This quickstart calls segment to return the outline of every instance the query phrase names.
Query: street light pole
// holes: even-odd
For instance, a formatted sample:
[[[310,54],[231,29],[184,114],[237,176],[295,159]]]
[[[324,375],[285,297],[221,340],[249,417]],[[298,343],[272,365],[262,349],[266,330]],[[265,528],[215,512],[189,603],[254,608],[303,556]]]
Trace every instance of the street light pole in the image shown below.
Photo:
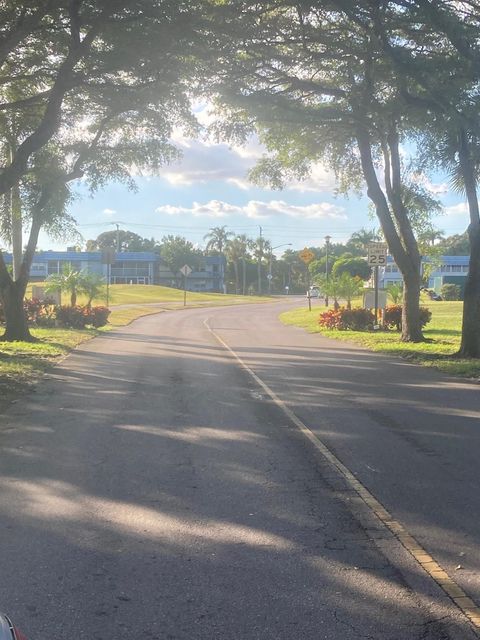
[[[327,308],[329,303],[328,292],[328,280],[329,276],[328,263],[328,252],[331,238],[328,234],[325,238],[326,258],[326,263],[325,278],[327,287],[327,291],[325,295],[325,306],[327,306]]]
[[[278,245],[270,249],[269,271],[268,278],[268,292],[269,296],[271,294],[272,272],[272,270],[273,250],[285,246],[290,246],[293,244],[291,243],[283,243],[285,244]]]

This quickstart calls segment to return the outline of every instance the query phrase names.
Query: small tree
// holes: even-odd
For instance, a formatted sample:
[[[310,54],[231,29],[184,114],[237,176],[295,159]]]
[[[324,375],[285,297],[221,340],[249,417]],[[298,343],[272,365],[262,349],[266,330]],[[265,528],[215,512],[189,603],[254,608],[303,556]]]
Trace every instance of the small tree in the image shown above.
[[[390,283],[386,288],[388,296],[390,297],[394,305],[400,304],[403,296],[403,286],[399,283]]]
[[[44,288],[47,294],[53,293],[57,291],[68,293],[70,296],[70,306],[75,307],[77,300],[77,294],[81,291],[84,278],[84,273],[77,271],[70,265],[65,265],[63,268],[61,273],[56,274],[52,274],[47,278],[46,285]]]
[[[461,299],[461,288],[459,285],[451,283],[447,283],[441,286],[441,294],[442,298],[446,301],[457,301]]]
[[[371,268],[366,261],[366,260],[360,257],[342,257],[336,260],[332,268],[333,275],[340,276],[345,273],[353,277],[358,277],[362,280],[368,280],[371,276]]]
[[[85,306],[90,309],[94,298],[106,298],[105,287],[106,281],[101,275],[94,273],[83,273],[80,285],[80,291],[89,297]]]
[[[347,305],[347,309],[351,309],[351,302],[353,298],[359,296],[363,290],[363,280],[359,277],[355,277],[346,272],[335,278],[337,281],[338,296],[341,298],[346,300]]]
[[[341,294],[340,293],[341,288],[340,283],[338,278],[332,275],[327,278],[324,274],[315,278],[315,282],[320,288],[323,294],[328,298],[332,298],[334,301],[334,309],[336,310],[340,307],[338,300]]]

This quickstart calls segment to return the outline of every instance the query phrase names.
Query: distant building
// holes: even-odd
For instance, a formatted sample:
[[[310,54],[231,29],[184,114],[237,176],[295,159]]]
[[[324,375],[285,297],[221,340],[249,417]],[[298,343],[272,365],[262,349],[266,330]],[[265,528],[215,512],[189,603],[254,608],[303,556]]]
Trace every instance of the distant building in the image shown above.
[[[151,252],[121,252],[116,254],[114,263],[110,265],[102,264],[102,252],[85,252],[84,251],[43,251],[35,254],[30,271],[30,281],[44,281],[50,275],[60,273],[64,266],[68,265],[79,271],[99,274],[105,278],[109,277],[110,284],[156,284],[183,288],[183,277],[175,276],[157,253]],[[186,288],[191,291],[218,292],[224,292],[225,260],[222,256],[207,256],[200,258],[199,270],[192,270],[186,281]],[[4,257],[7,264],[11,264],[12,260],[11,254],[5,253]]]
[[[435,265],[432,272],[429,275],[428,288],[432,289],[439,293],[443,284],[458,284],[463,292],[469,268],[469,256],[442,256],[435,260]],[[386,266],[380,269],[379,274],[379,285],[382,289],[390,284],[402,283],[403,279],[398,267],[390,256],[388,256]],[[422,259],[422,271],[431,261],[427,256]]]

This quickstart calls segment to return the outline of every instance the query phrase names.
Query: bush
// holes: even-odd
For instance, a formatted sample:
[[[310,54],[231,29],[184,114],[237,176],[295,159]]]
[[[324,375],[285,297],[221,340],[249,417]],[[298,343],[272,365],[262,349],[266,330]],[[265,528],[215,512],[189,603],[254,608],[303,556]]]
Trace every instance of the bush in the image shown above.
[[[101,327],[106,325],[108,321],[108,317],[111,312],[107,307],[103,306],[98,306],[89,308],[89,322],[86,324],[90,324],[97,328]]]
[[[110,310],[106,307],[101,306],[88,308],[89,307],[71,306],[56,306],[56,318],[57,322],[60,326],[80,329],[88,325],[93,326],[97,328],[103,326],[107,323]]]
[[[28,323],[46,327],[55,325],[55,301],[52,299],[46,299],[42,301],[35,298],[24,300],[24,308]]]
[[[321,327],[328,329],[341,329],[341,309],[330,309],[320,315],[318,321]]]
[[[390,329],[395,329],[400,332],[402,328],[402,305],[390,305],[385,308],[383,316],[384,325]],[[431,313],[429,309],[425,307],[420,307],[420,316],[422,329],[431,319]]]
[[[55,302],[50,299],[46,299],[43,301],[34,298],[32,299],[25,299],[23,304],[24,310],[28,323],[39,326],[54,326],[55,322]],[[0,323],[5,323],[5,317],[2,305],[0,303]]]
[[[64,305],[56,307],[56,316],[57,324],[62,327],[74,328],[79,329],[84,328],[87,323],[88,310],[86,308],[78,306],[71,306]]]
[[[451,283],[447,283],[442,285],[441,290],[441,295],[444,301],[457,301],[461,299],[461,288],[459,285]]]
[[[362,331],[372,329],[375,321],[373,312],[368,309],[358,308],[350,309],[342,307],[337,310],[331,309],[321,314],[319,318],[319,325],[327,329]]]

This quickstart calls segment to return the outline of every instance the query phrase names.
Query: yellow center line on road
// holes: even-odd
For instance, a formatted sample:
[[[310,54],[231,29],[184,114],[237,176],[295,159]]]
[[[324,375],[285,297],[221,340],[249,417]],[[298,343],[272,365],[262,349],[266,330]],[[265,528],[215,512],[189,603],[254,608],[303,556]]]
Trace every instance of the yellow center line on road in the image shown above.
[[[237,354],[210,326],[208,318],[204,323],[206,327],[215,338],[256,382],[272,400],[333,467],[337,469],[350,486],[384,525],[391,531],[401,544],[440,587],[444,592],[473,624],[480,638],[480,608],[435,560],[417,541],[398,520],[395,520],[385,507],[377,500],[355,476],[270,388]]]

